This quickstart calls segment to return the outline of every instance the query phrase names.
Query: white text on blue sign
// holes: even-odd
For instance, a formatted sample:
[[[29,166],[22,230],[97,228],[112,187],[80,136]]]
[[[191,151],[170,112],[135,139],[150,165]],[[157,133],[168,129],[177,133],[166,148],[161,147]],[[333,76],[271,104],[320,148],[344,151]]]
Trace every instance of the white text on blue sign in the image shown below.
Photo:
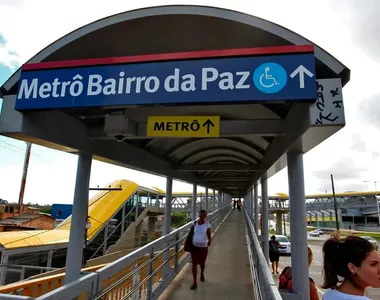
[[[263,101],[278,100],[316,100],[314,54],[295,54],[280,56],[240,57],[217,59],[207,59],[187,61],[177,61],[75,68],[31,71],[25,71],[21,73],[16,104],[16,108],[23,109],[123,105],[193,103]]]

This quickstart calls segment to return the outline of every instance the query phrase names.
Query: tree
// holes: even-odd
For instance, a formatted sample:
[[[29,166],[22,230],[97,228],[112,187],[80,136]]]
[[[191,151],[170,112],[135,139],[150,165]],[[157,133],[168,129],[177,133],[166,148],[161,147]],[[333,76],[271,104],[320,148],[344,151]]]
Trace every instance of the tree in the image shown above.
[[[187,213],[183,212],[173,212],[171,216],[171,225],[175,227],[179,227],[187,223]]]

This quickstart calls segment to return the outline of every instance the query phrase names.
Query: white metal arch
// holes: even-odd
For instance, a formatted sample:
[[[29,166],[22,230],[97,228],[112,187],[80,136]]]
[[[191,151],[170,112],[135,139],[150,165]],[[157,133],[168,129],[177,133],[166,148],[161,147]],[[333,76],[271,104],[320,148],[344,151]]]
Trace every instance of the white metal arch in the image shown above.
[[[169,6],[161,6],[139,9],[125,12],[101,19],[84,26],[64,36],[51,44],[32,57],[27,63],[35,63],[43,61],[47,57],[62,47],[67,45],[79,38],[105,27],[126,21],[153,16],[172,15],[193,15],[214,17],[244,24],[260,29],[286,40],[295,45],[313,44],[313,43],[294,32],[276,24],[260,18],[240,12],[219,8],[202,6],[180,5],[171,5]],[[327,66],[338,75],[347,69],[342,63],[321,48],[314,44],[314,48],[315,57]],[[19,69],[8,79],[2,87],[6,94],[19,79],[21,70]]]

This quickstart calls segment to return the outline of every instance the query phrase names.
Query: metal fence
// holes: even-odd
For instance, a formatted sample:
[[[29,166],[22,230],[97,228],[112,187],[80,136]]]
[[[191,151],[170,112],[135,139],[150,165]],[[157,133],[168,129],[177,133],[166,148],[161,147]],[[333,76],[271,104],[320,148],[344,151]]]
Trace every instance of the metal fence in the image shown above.
[[[184,251],[183,247],[184,241],[193,223],[194,222],[190,222],[185,225],[158,239],[111,263],[92,273],[84,273],[81,278],[67,285],[57,288],[50,292],[38,298],[30,298],[32,299],[49,300],[94,299],[148,299],[150,300],[157,299],[183,267],[189,261],[189,254]],[[231,210],[231,205],[227,205],[209,214],[208,219],[211,224],[215,234],[230,212]],[[9,295],[7,299],[24,299],[17,296]],[[37,295],[29,295],[33,297],[37,297]]]
[[[267,262],[262,251],[261,247],[256,234],[252,220],[247,211],[243,205],[244,216],[245,218],[246,236],[250,265],[255,299],[262,300],[283,300],[278,289],[276,286],[272,276]]]

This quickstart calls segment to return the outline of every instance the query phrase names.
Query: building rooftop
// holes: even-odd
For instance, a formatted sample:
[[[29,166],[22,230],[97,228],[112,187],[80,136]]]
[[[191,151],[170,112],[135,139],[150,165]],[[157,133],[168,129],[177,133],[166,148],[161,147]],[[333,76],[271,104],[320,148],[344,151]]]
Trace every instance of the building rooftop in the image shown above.
[[[14,216],[0,221],[0,225],[20,224],[27,221],[41,217],[43,215],[37,214],[21,214],[23,215]],[[43,216],[46,216],[44,213]]]

